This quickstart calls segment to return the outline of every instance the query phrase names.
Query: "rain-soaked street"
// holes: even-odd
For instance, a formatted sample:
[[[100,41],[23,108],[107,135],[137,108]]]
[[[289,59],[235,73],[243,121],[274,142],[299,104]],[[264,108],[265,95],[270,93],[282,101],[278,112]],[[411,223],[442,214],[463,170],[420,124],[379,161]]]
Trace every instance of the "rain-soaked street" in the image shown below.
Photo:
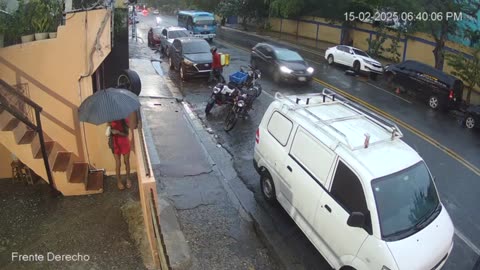
[[[156,24],[155,15],[145,16],[140,15],[138,49],[138,57],[161,60],[152,62],[160,75],[168,76],[197,114],[208,128],[218,136],[218,143],[228,150],[233,157],[235,169],[248,189],[254,192],[257,205],[262,211],[273,226],[268,231],[282,242],[283,252],[289,268],[302,269],[329,269],[327,264],[309,241],[281,207],[269,205],[265,202],[259,189],[259,177],[252,165],[253,149],[255,142],[255,132],[267,107],[274,99],[273,94],[278,91],[286,94],[319,93],[326,87],[345,92],[356,97],[369,105],[379,113],[395,120],[404,134],[404,140],[423,157],[435,177],[442,201],[450,214],[456,228],[453,251],[444,269],[449,270],[466,270],[477,269],[480,252],[480,216],[476,214],[478,208],[480,184],[480,152],[479,132],[470,132],[460,127],[460,117],[455,113],[444,113],[430,110],[425,104],[406,95],[399,96],[389,90],[380,77],[376,82],[365,78],[345,75],[344,69],[336,66],[328,66],[323,59],[308,62],[315,68],[316,80],[307,86],[285,84],[279,85],[275,84],[266,76],[262,77],[261,82],[264,91],[254,104],[254,110],[249,112],[249,119],[241,119],[232,131],[226,134],[223,129],[223,121],[226,114],[226,108],[216,106],[207,118],[204,113],[205,105],[211,94],[211,89],[205,79],[196,79],[185,82],[181,81],[178,72],[169,70],[167,58],[161,58],[158,52],[146,49],[148,29]],[[222,38],[215,39],[212,45],[218,47],[219,52],[231,54],[231,64],[223,70],[225,76],[250,63],[250,48],[256,43],[258,38],[246,39],[234,33],[225,33]],[[160,26],[177,25],[176,18],[162,15]],[[149,89],[141,95],[149,96],[148,91],[156,91]]]

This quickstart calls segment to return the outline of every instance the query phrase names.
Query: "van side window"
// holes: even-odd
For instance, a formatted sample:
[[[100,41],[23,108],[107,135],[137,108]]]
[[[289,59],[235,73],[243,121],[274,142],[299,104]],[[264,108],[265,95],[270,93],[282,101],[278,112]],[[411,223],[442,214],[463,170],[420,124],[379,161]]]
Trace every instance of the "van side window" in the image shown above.
[[[299,128],[294,138],[291,149],[290,155],[305,168],[308,172],[312,174],[316,180],[320,182],[320,184],[324,186],[335,157],[335,155],[325,146],[301,128]]]
[[[331,192],[332,197],[344,207],[349,213],[356,212],[362,212],[367,216],[369,212],[366,203],[364,192],[361,184],[357,176],[340,160],[335,174],[333,181]]]
[[[286,146],[292,130],[293,128],[293,123],[287,118],[278,112],[276,110],[272,115],[269,121],[267,128],[269,132],[281,145]]]

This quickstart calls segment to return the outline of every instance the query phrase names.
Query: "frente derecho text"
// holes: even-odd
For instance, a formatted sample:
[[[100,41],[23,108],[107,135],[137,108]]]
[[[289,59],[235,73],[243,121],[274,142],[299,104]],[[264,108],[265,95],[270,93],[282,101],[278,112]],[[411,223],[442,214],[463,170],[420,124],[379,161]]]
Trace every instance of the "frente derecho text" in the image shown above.
[[[78,254],[56,254],[52,252],[48,252],[45,254],[38,253],[30,254],[22,254],[18,252],[11,252],[11,261],[14,262],[69,262],[67,261],[76,262],[89,261],[90,257],[89,255],[77,253]]]

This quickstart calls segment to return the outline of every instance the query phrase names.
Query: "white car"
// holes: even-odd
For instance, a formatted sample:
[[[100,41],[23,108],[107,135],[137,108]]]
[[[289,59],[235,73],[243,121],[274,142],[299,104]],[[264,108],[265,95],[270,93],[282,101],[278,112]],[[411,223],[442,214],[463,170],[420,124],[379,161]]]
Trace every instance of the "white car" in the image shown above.
[[[349,46],[341,45],[328,48],[325,53],[325,58],[330,65],[336,63],[351,67],[357,73],[364,72],[372,74],[383,74],[383,69],[381,63],[371,57],[365,52],[357,48]]]
[[[275,100],[266,111],[257,131],[254,153],[254,167],[260,175],[261,192],[267,201],[278,201],[333,269],[348,270],[439,270],[445,263],[453,248],[454,226],[446,209],[441,202],[432,176],[425,162],[414,149],[401,140],[402,133],[394,124],[350,102],[344,102],[342,97],[327,89],[317,95],[295,96],[286,97],[277,92]]]

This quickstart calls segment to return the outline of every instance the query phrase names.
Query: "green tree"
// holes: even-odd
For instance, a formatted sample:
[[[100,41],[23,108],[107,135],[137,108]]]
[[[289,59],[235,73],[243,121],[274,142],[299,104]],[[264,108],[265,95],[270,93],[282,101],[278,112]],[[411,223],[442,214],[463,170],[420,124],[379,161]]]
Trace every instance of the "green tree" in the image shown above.
[[[453,68],[452,75],[456,76],[461,79],[462,79],[465,84],[467,90],[467,94],[466,101],[468,105],[470,102],[471,93],[475,86],[480,86],[480,47],[475,47],[471,58],[466,58],[462,53],[456,54],[447,54],[446,56],[448,64]]]
[[[474,30],[469,28],[464,31],[464,37],[468,39],[470,42],[470,47],[472,47],[477,46],[480,40],[480,30]]]
[[[435,68],[441,69],[445,59],[444,47],[449,35],[455,35],[459,31],[458,22],[452,19],[447,19],[446,15],[449,11],[457,14],[462,13],[477,16],[476,14],[480,9],[480,5],[478,1],[468,0],[463,1],[441,0],[422,0],[418,2],[424,7],[423,11],[427,12],[428,14],[437,15],[438,20],[431,20],[419,22],[416,25],[416,30],[429,33],[432,35],[435,41],[433,52],[435,59]]]
[[[263,1],[253,0],[222,0],[219,4],[216,10],[217,15],[224,17],[235,16],[239,16],[242,20],[243,27],[246,28],[248,22],[255,18],[259,22],[263,20],[267,15],[268,8]]]
[[[304,0],[271,0],[269,3],[269,12],[274,16],[279,16],[283,18],[295,17],[299,15],[300,15],[303,10],[305,5]]]

